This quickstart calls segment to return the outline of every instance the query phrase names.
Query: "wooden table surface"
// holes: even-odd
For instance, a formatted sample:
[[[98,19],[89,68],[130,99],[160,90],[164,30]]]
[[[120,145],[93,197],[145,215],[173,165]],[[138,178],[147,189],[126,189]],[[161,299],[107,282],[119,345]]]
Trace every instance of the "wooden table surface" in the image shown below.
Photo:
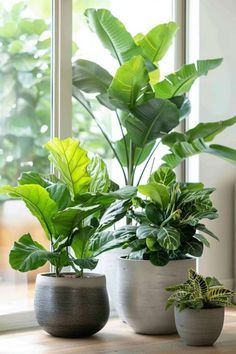
[[[185,346],[177,335],[156,336],[140,335],[134,333],[126,324],[122,323],[118,318],[111,318],[105,328],[97,334],[89,338],[83,339],[65,339],[52,337],[39,328],[12,332],[7,332],[0,334],[0,354],[7,354],[70,354],[74,353],[93,354],[115,353],[120,354],[187,354],[191,353],[212,354],[236,354],[236,309],[226,310],[226,316],[223,331],[214,346],[210,347],[195,347]]]

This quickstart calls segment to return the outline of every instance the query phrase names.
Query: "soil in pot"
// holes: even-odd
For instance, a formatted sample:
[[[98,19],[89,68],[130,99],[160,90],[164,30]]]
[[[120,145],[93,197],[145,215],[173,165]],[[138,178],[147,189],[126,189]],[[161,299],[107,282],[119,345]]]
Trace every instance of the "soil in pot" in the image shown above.
[[[105,276],[93,273],[85,273],[83,278],[78,278],[72,273],[68,273],[64,274],[60,277],[56,277],[49,273],[43,273],[38,275],[36,280],[35,303],[35,311],[37,320],[39,324],[45,331],[54,336],[61,337],[86,337],[94,334],[103,328],[107,322],[109,315],[109,305],[106,287],[106,281]]]

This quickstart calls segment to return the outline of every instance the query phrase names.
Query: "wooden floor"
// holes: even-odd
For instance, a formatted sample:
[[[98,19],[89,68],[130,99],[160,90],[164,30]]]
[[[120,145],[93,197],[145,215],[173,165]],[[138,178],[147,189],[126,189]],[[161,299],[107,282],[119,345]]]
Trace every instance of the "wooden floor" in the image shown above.
[[[213,347],[190,347],[183,344],[177,335],[157,336],[138,335],[132,332],[132,330],[118,319],[110,319],[105,328],[100,332],[92,337],[85,339],[69,339],[53,338],[40,329],[35,329],[13,332],[4,333],[0,334],[0,354],[7,354],[70,354],[74,353],[93,354],[115,353],[122,354],[187,354],[192,353],[211,354],[236,354],[236,310],[227,310],[224,327],[221,335]]]

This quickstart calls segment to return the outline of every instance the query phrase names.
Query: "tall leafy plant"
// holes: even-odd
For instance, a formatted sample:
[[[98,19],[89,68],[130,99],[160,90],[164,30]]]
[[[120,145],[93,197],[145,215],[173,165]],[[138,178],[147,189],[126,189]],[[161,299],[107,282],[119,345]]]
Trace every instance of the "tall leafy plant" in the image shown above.
[[[136,192],[136,188],[128,187],[118,190],[112,190],[114,185],[109,179],[106,167],[103,161],[97,156],[90,159],[86,151],[80,147],[80,142],[69,138],[63,140],[55,138],[44,145],[49,154],[49,159],[59,174],[59,178],[55,175],[43,175],[36,172],[24,172],[18,180],[18,185],[14,187],[7,185],[0,188],[0,194],[9,194],[9,197],[22,200],[31,213],[38,219],[50,244],[50,250],[45,249],[42,245],[35,241],[29,233],[22,235],[20,239],[15,242],[9,257],[12,268],[24,272],[36,269],[43,265],[48,261],[56,268],[56,276],[60,276],[63,266],[71,266],[79,276],[83,276],[84,269],[93,269],[97,263],[96,257],[101,253],[118,246],[122,246],[130,237],[134,237],[134,230],[131,225],[125,236],[122,229],[114,233],[106,229],[124,216],[131,203],[130,199]]]
[[[171,22],[155,26],[146,34],[139,34],[133,38],[122,23],[106,9],[100,9],[96,10],[91,8],[86,10],[85,14],[89,27],[98,37],[104,46],[117,61],[119,66],[113,77],[106,69],[95,63],[84,59],[77,60],[73,65],[73,95],[97,123],[117,160],[123,173],[126,184],[132,185],[139,182],[148,163],[154,154],[160,142],[167,144],[171,153],[164,157],[164,161],[172,167],[175,166],[187,157],[204,152],[224,158],[235,163],[236,159],[236,150],[220,145],[209,144],[215,136],[229,126],[236,123],[236,117],[220,122],[200,124],[185,134],[178,134],[172,132],[190,112],[190,103],[187,95],[195,80],[201,76],[218,67],[223,59],[198,60],[196,64],[185,65],[175,72],[166,76],[164,80],[160,80],[160,62],[167,52],[178,29],[177,23]],[[114,141],[109,137],[103,127],[94,114],[90,101],[90,94],[96,94],[97,102],[111,110],[120,128],[121,140]],[[143,170],[137,177],[137,166],[145,162]]]

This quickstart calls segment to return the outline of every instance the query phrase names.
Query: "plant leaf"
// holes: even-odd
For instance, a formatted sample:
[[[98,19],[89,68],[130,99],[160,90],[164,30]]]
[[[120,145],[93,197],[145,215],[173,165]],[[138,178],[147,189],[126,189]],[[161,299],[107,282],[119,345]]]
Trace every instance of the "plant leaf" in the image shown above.
[[[176,176],[174,172],[167,166],[163,166],[165,165],[161,166],[156,170],[156,171],[151,174],[148,181],[151,182],[156,182],[164,185],[168,187],[169,186],[176,182]]]
[[[90,257],[92,258],[83,258],[83,259],[81,258],[77,259],[73,258],[72,262],[78,266],[79,266],[80,269],[88,269],[93,270],[97,265],[98,261],[99,260],[94,258]]]
[[[149,80],[148,71],[147,71],[143,57],[139,56],[134,56],[133,58],[124,64],[118,69],[108,90],[110,98],[110,102],[115,106],[122,109],[127,110],[135,107],[142,97],[144,91],[147,87]]]
[[[33,240],[30,234],[24,234],[18,241],[14,242],[14,246],[10,252],[9,259],[10,264],[12,268],[18,270],[22,272],[27,272],[38,268],[44,265],[47,261],[51,259],[52,253],[47,251],[44,247],[37,242]]]
[[[61,183],[54,183],[50,185],[45,189],[49,192],[50,198],[54,200],[57,204],[58,210],[63,210],[70,206],[71,206],[71,200],[69,191],[66,185],[65,185]]]
[[[216,239],[217,240],[219,240],[217,236],[211,231],[203,224],[200,223],[196,225],[196,229],[203,232],[212,237]]]
[[[159,25],[150,30],[148,33],[139,40],[139,44],[141,47],[145,56],[152,62],[158,62],[163,58],[170,46],[178,28],[177,24],[173,22],[168,23]]]
[[[177,230],[176,228],[169,226],[167,227],[163,227],[158,230],[157,236],[157,240],[161,247],[167,250],[177,250],[180,245],[180,234]]]
[[[203,243],[196,239],[185,243],[183,252],[186,254],[189,254],[195,257],[200,257],[202,255],[203,251]]]
[[[111,205],[105,212],[100,220],[100,224],[98,228],[98,231],[101,231],[112,225],[116,222],[123,218],[126,214],[127,211],[132,204],[132,201],[130,200],[122,200],[112,203]]]
[[[212,141],[215,137],[217,135],[223,131],[228,127],[233,126],[236,122],[236,116],[232,117],[232,118],[222,121],[206,123],[199,123],[195,128],[191,129],[186,132],[187,141],[192,141],[199,138],[203,138],[206,142]]]
[[[92,179],[91,180],[89,187],[89,191],[93,193],[100,192],[107,192],[109,188],[110,182],[108,173],[106,165],[102,159],[97,155],[92,158],[90,163],[88,166],[88,172]]]
[[[105,9],[100,9],[96,10],[91,8],[85,11],[85,15],[87,18],[88,23],[92,31],[96,33],[105,48],[109,50],[110,52],[119,62],[121,64],[131,59],[134,55],[138,55],[140,52],[140,48],[136,45],[134,40],[123,24],[115,17],[111,13],[111,12]]]
[[[78,59],[73,65],[72,83],[81,90],[88,93],[106,93],[108,88],[112,81],[113,77],[103,68],[97,64],[93,62],[82,59]]]
[[[214,69],[220,65],[223,59],[219,58],[220,59],[197,60],[197,65],[193,64],[189,64],[185,65],[180,69],[176,72],[167,76],[164,80],[156,84],[154,87],[156,93],[156,97],[166,99],[176,96],[180,95],[189,91],[192,85],[197,78],[203,75],[207,75],[208,71]]]
[[[142,147],[147,144],[161,137],[176,127],[179,123],[179,113],[176,105],[167,100],[157,99],[152,99],[139,105],[132,109],[133,115],[128,115],[125,121],[125,126],[127,130],[128,134],[133,142],[138,146]]]
[[[0,188],[0,194],[8,194],[11,198],[20,199],[24,201],[27,207],[34,216],[38,219],[44,230],[48,238],[56,233],[54,225],[52,219],[56,214],[58,209],[55,201],[50,198],[49,194],[46,189],[45,189],[39,185],[33,184],[26,184],[24,185],[20,185],[16,187],[9,186],[5,186]]]
[[[71,242],[71,246],[75,254],[76,258],[86,258],[94,255],[88,250],[89,242],[90,238],[92,237],[96,230],[96,228],[90,226],[86,226],[81,229],[80,229],[74,234],[72,244]]]
[[[165,209],[168,205],[170,198],[170,196],[166,186],[162,184],[154,182],[151,182],[145,185],[139,185],[138,187],[138,191],[142,194],[149,197],[151,200],[159,204],[162,209]]]
[[[158,233],[158,229],[148,225],[145,224],[143,225],[138,226],[137,230],[136,235],[138,239],[145,239],[149,237],[153,237],[156,238]]]
[[[55,138],[43,146],[50,152],[49,159],[54,165],[60,173],[60,177],[67,186],[70,192],[72,200],[73,200],[76,194],[80,194],[85,192],[88,190],[91,179],[87,171],[88,166],[90,161],[87,156],[87,152],[79,146],[80,142],[69,138],[62,140]]]
[[[113,231],[102,231],[96,234],[95,234],[93,238],[91,238],[89,248],[90,252],[95,256],[97,256],[102,253],[115,248],[119,247],[119,248],[123,246],[126,242],[130,242],[131,239],[135,237],[136,233],[136,226],[128,225],[125,226]]]
[[[150,253],[150,261],[153,265],[158,266],[164,266],[169,263],[169,258],[168,253],[164,250],[158,250],[158,251]]]

